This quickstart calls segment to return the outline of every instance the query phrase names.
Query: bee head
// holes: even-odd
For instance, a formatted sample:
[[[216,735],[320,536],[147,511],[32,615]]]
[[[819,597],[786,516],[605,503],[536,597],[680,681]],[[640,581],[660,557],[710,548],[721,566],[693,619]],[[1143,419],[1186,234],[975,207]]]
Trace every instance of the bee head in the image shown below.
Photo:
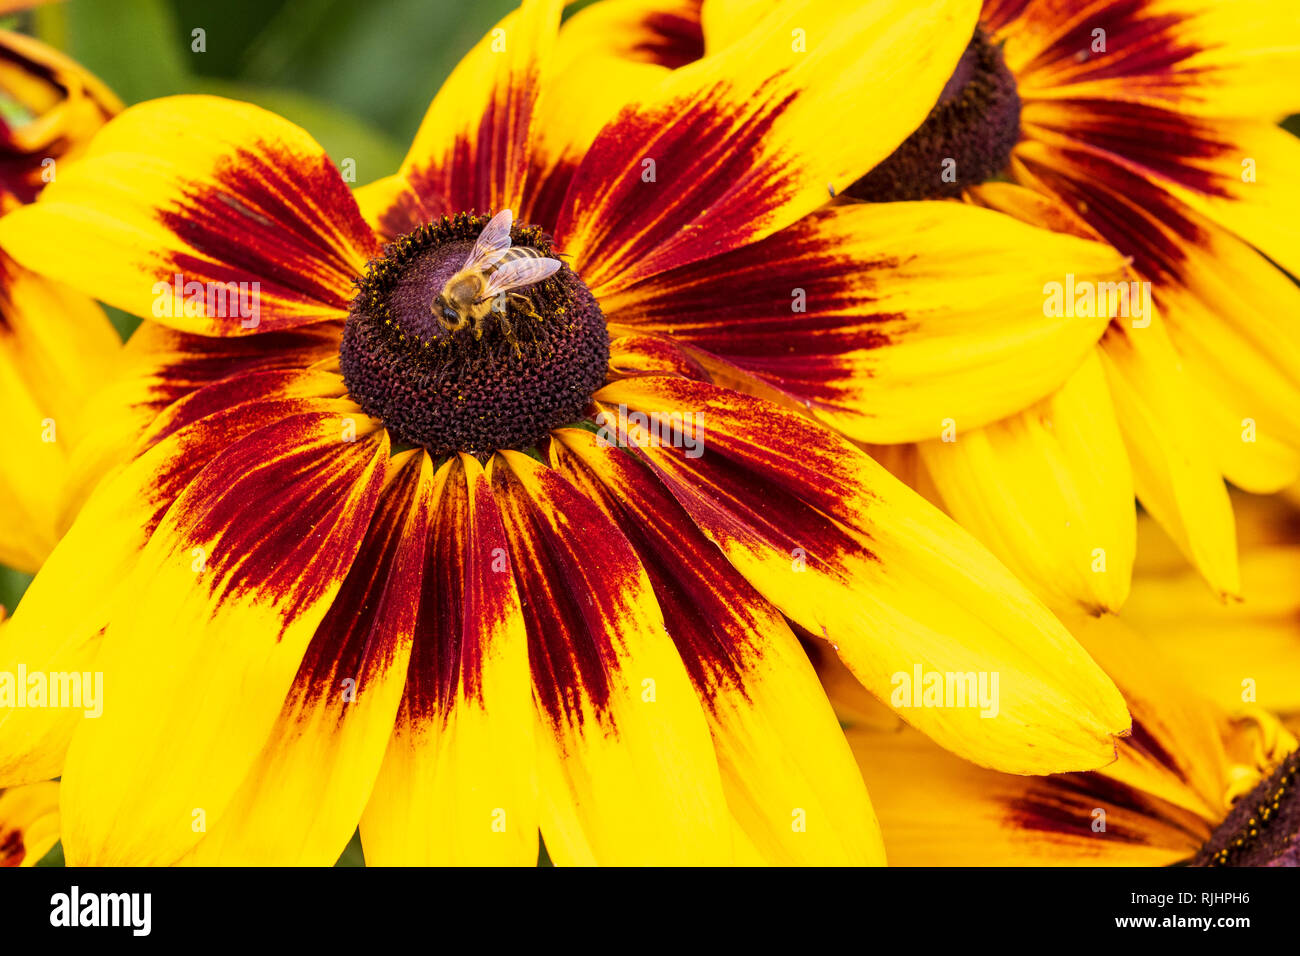
[[[456,331],[464,327],[467,321],[455,307],[449,303],[445,297],[439,296],[433,304],[432,311],[439,322],[447,331]]]

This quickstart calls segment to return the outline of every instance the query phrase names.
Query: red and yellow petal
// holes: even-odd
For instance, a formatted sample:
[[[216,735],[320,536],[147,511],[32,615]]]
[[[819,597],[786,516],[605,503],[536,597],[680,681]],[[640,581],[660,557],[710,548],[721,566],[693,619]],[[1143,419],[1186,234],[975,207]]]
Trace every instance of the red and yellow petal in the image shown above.
[[[527,630],[537,718],[540,821],[548,852],[557,864],[724,863],[732,858],[731,825],[714,750],[699,699],[665,627],[649,576],[617,526],[563,477],[520,452],[500,452],[489,472],[509,536],[511,564],[519,587]]]
[[[611,339],[609,365],[611,371],[616,374],[640,374],[646,372],[670,373],[705,381],[710,380],[710,374],[692,351],[670,335],[626,331],[613,334]]]
[[[831,644],[867,688],[884,700],[916,672],[961,673],[999,682],[997,713],[971,706],[916,707],[900,702],[901,715],[945,746],[980,763],[1022,773],[1101,766],[1114,758],[1114,736],[1127,730],[1128,716],[1113,685],[1043,606],[982,546],[854,447],[804,417],[738,393],[681,379],[647,375],[611,382],[595,396],[607,424],[635,411],[655,422],[661,440],[651,441],[644,427],[634,427],[644,457],[699,526],[754,587],[800,627]],[[676,415],[677,433],[665,430]]]
[[[574,267],[598,296],[605,297],[666,270],[687,265],[760,240],[808,215],[890,153],[925,117],[965,47],[978,12],[976,3],[961,0],[785,3],[720,52],[675,71],[607,125],[593,143],[573,179],[556,232],[558,247],[572,255]]]
[[[867,794],[842,734],[809,661],[782,616],[743,579],[643,463],[585,430],[566,429],[556,432],[551,447],[552,463],[624,530],[651,579],[667,627],[705,709],[731,813],[760,858],[774,864],[858,865],[885,861]]]
[[[1137,276],[1153,284],[1152,294],[1175,351],[1191,383],[1189,399],[1198,405],[1197,430],[1225,477],[1242,488],[1263,494],[1281,490],[1300,476],[1300,431],[1291,409],[1300,406],[1300,342],[1289,327],[1288,317],[1300,313],[1300,288],[1275,264],[1229,231],[1175,199],[1154,191],[1142,177],[1114,171],[1110,187],[1095,179],[1040,168],[1033,180],[1043,193],[1002,184],[973,191],[979,200],[1038,224],[1102,235],[1119,249],[1132,253]],[[1075,211],[1055,200],[1055,193],[1071,203]],[[1141,323],[1129,323],[1139,336]]]
[[[0,790],[0,867],[34,867],[56,843],[60,836],[59,813],[59,784],[53,780]]]
[[[1005,57],[1024,99],[1093,99],[1150,103],[1194,114],[1252,116],[1275,121],[1300,106],[1292,78],[1300,64],[1300,30],[1292,6],[1278,0],[1237,0],[1229,5],[1211,0],[1132,0],[1087,4],[1056,0],[986,0],[982,17],[997,41],[1005,43]]]
[[[220,820],[270,735],[312,637],[342,585],[362,543],[382,485],[389,441],[382,431],[351,442],[341,437],[338,414],[321,412],[289,416],[230,445],[186,487],[157,526],[113,604],[97,665],[106,675],[103,716],[79,723],[64,770],[64,841],[69,863],[166,863],[178,858],[202,839],[203,827]]]
[[[921,443],[919,452],[948,512],[1052,607],[1080,606],[1092,612],[1117,611],[1128,596],[1136,543],[1136,521],[1132,473],[1102,364],[1094,353],[1057,393],[1020,413],[980,429],[955,432],[949,439]]]
[[[533,142],[541,135],[536,123],[537,102],[552,51],[562,6],[561,0],[525,0],[519,9],[506,16],[464,57],[436,95],[397,174],[363,189],[360,201],[379,234],[391,239],[442,215],[466,211],[490,213],[507,208],[520,212],[525,204],[525,185]]]
[[[390,459],[376,510],[347,576],[309,643],[279,715],[259,756],[249,767],[238,790],[220,818],[209,822],[208,833],[182,860],[191,865],[332,865],[356,829],[388,745],[406,680],[423,578],[432,478],[428,457],[412,450]]]
[[[1031,167],[1047,165],[1086,184],[1095,181],[1113,189],[1124,178],[1139,177],[1147,182],[1141,193],[1128,194],[1151,203],[1158,211],[1172,199],[1183,202],[1245,239],[1287,270],[1300,273],[1300,244],[1289,224],[1300,211],[1300,189],[1289,173],[1300,165],[1300,144],[1293,135],[1267,121],[1194,118],[1170,111],[1131,104],[1069,102],[1027,106],[1021,116],[1026,141],[1016,148],[1016,157]]]
[[[953,203],[895,203],[837,206],[822,210],[761,242],[658,275],[601,301],[609,321],[632,331],[659,333],[718,357],[781,392],[839,430],[861,441],[882,443],[938,438],[950,421],[962,432],[1000,419],[1051,393],[1078,367],[1108,324],[1108,308],[1095,315],[1049,314],[1047,284],[1098,283],[1122,278],[1123,259],[1107,246],[1035,228],[989,210]]]
[[[1183,683],[1145,634],[1135,631],[1123,618],[1111,615],[1083,618],[1076,615],[1064,617],[1075,635],[1120,687],[1133,717],[1133,733],[1119,742],[1120,760],[1096,772],[1100,776],[1154,796],[1211,823],[1220,821],[1227,810],[1225,791],[1229,770],[1222,734],[1225,715],[1197,687]]]
[[[282,370],[293,375],[300,369],[329,366],[337,362],[341,326],[337,323],[318,323],[303,328],[253,337],[224,338],[184,333],[157,323],[145,322],[121,350],[118,373],[94,393],[86,408],[87,427],[72,452],[67,509],[74,512],[104,474],[128,457],[161,413],[173,404],[214,383],[262,371]],[[245,402],[263,395],[255,388],[238,398]],[[335,375],[338,397],[346,393],[341,378]]]
[[[1148,794],[1092,774],[1028,776],[997,773],[960,760],[909,729],[890,731],[852,729],[847,733],[877,807],[889,860],[895,866],[1061,866],[1106,865],[1167,866],[1191,857],[1211,832],[1199,818]],[[1104,832],[1093,830],[1094,823],[1107,827]]]
[[[465,455],[447,462],[437,472],[424,557],[426,568],[410,666],[395,729],[360,825],[367,865],[535,865],[538,854],[538,816],[533,704],[527,633],[512,571],[505,528],[487,476],[475,458]]]
[[[1197,241],[1179,243],[1180,255],[1170,266],[1173,277],[1160,288],[1160,308],[1172,343],[1195,386],[1199,427],[1226,478],[1238,486],[1255,493],[1272,493],[1291,485],[1300,475],[1300,421],[1294,411],[1300,407],[1300,337],[1295,334],[1294,317],[1300,314],[1300,287],[1270,260],[1219,226],[1186,209],[1184,219],[1197,227]]]
[[[583,7],[561,25],[553,59],[545,76],[538,104],[527,186],[519,218],[551,228],[559,220],[568,186],[584,154],[602,127],[624,106],[660,83],[670,70],[698,58],[704,51],[698,19],[699,0],[613,0]]]
[[[867,724],[848,733],[877,803],[888,854],[895,865],[1169,865],[1191,858],[1226,812],[1233,771],[1222,737],[1227,727],[1220,712],[1170,673],[1169,662],[1152,653],[1141,637],[1112,616],[1075,621],[1077,636],[1122,688],[1133,714],[1133,735],[1119,742],[1119,760],[1099,771],[1038,777],[992,773],[946,755],[910,731]]]
[[[561,60],[567,62],[593,57],[608,56],[634,62],[652,64],[673,70],[699,59],[704,53],[704,29],[701,19],[702,0],[605,0],[582,8],[564,22],[560,32]]]
[[[0,462],[0,498],[6,501],[6,519],[0,527],[0,563],[33,573],[51,550],[64,528],[63,516],[72,452],[79,442],[94,435],[93,406],[88,400],[100,381],[113,374],[121,351],[120,340],[99,306],[82,295],[48,281],[0,254],[0,426],[7,437],[6,452]]]
[[[205,96],[178,96],[145,102],[123,112],[102,130],[84,157],[61,172],[34,204],[17,209],[0,221],[0,241],[18,261],[128,312],[188,331],[211,335],[240,335],[284,329],[345,316],[355,277],[380,249],[341,176],[321,147],[299,127],[253,105]]]
[[[351,403],[319,398],[320,376],[312,373],[284,373],[280,379],[268,381],[254,377],[238,380],[243,400],[167,434],[99,486],[41,568],[0,637],[0,664],[5,672],[75,672],[94,676],[102,637],[113,617],[119,590],[135,566],[140,553],[174,501],[201,470],[233,444],[284,417],[314,413],[331,416],[341,436],[344,419],[359,414]],[[102,701],[84,708],[5,708],[0,714],[0,786],[46,779],[61,773],[68,744],[85,711],[101,709]],[[80,600],[68,602],[67,594],[76,592]]]

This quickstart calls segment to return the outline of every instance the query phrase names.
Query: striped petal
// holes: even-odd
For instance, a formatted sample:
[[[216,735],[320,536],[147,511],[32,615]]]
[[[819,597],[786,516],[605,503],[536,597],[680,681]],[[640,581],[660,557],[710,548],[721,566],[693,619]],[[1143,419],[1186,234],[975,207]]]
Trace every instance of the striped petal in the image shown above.
[[[104,670],[107,699],[100,719],[82,721],[70,747],[64,777],[65,846],[69,863],[170,863],[199,842],[207,825],[219,821],[271,733],[310,642],[358,553],[380,490],[389,445],[383,432],[352,442],[341,439],[337,414],[312,413],[285,418],[234,443],[196,477],[167,511],[122,587],[123,600],[113,607],[97,665]],[[166,637],[166,654],[159,654],[159,640]]]
[[[183,862],[198,865],[332,865],[356,829],[392,732],[407,673],[425,563],[424,545],[432,478],[427,456],[412,450],[390,460],[377,507],[349,572],[308,646],[273,729],[228,807]]]
[[[506,533],[485,472],[475,459],[465,455],[447,462],[437,473],[424,559],[426,571],[408,677],[391,742],[360,825],[368,865],[535,865],[538,854],[538,820],[532,702],[527,635],[508,556]]]
[[[1236,485],[1252,492],[1269,493],[1283,489],[1300,477],[1300,422],[1293,410],[1300,407],[1300,341],[1291,318],[1300,314],[1300,287],[1265,256],[1210,221],[1185,208],[1181,218],[1196,236],[1195,242],[1174,238],[1176,252],[1168,257],[1169,279],[1158,288],[1157,301],[1172,343],[1194,386],[1194,397],[1198,402],[1198,428],[1225,476]]]
[[[1211,0],[1122,0],[1084,4],[1055,0],[986,0],[982,17],[998,41],[1005,43],[1005,56],[1025,99],[1088,98],[1155,103],[1189,113],[1254,116],[1275,120],[1300,106],[1292,79],[1300,65],[1300,29],[1292,6],[1279,0],[1237,0],[1229,5]]]
[[[639,449],[692,518],[759,592],[802,628],[832,645],[864,685],[882,699],[894,699],[904,718],[948,748],[982,764],[1019,772],[1102,766],[1114,758],[1113,736],[1127,729],[1127,714],[1113,685],[1043,606],[977,542],[846,441],[797,414],[723,388],[648,374],[610,383],[595,396],[607,424],[626,417]],[[998,707],[954,706],[920,706],[897,690],[917,672],[968,674],[991,687],[995,673],[1000,686]],[[656,441],[629,417],[634,411],[655,423]]]
[[[1093,773],[1031,777],[993,773],[952,758],[911,732],[865,727],[848,734],[878,805],[888,853],[895,865],[1168,865],[1191,858],[1226,812],[1232,769],[1222,736],[1228,725],[1213,706],[1169,674],[1169,664],[1144,646],[1141,637],[1112,617],[1077,622],[1079,638],[1115,678],[1133,711],[1133,735],[1118,742],[1119,760]]]
[[[710,374],[691,350],[685,347],[672,336],[647,333],[629,333],[614,336],[611,340],[609,366],[617,374],[637,374],[648,371],[672,373],[695,379],[707,381],[711,379]]]
[[[705,708],[729,805],[745,836],[766,862],[785,865],[858,865],[885,862],[868,797],[840,729],[810,663],[779,612],[753,590],[643,463],[585,430],[567,429],[556,432],[551,447],[553,464],[623,529],[650,577],[668,629]]]
[[[575,61],[584,56],[607,56],[674,69],[703,57],[705,40],[701,14],[702,0],[606,0],[583,8],[567,19],[561,28],[560,43],[565,59]]]
[[[613,294],[654,275],[753,243],[801,219],[891,153],[928,113],[969,39],[979,5],[968,0],[837,2],[786,2],[724,50],[677,70],[601,130],[575,175],[556,234],[559,246],[574,256],[574,267],[598,296]],[[871,122],[844,122],[844,116],[871,116]]]
[[[560,216],[568,186],[586,151],[602,127],[644,90],[656,87],[671,70],[703,55],[703,40],[698,19],[700,0],[614,0],[585,6],[564,22],[559,33],[553,62],[545,77],[537,106],[538,114],[530,156],[530,166],[520,219],[553,228]]]
[[[95,391],[85,410],[87,425],[72,452],[67,508],[76,509],[106,472],[127,458],[140,442],[142,435],[166,408],[210,384],[265,370],[289,371],[336,363],[342,326],[335,323],[318,323],[308,327],[255,337],[223,338],[185,333],[151,321],[141,325],[121,350],[118,373]],[[258,397],[258,390],[248,390],[240,400]],[[342,381],[338,378],[336,396],[346,393]]]
[[[1108,323],[1107,309],[1094,316],[1049,315],[1046,284],[1103,282],[1121,277],[1123,260],[1109,247],[1032,227],[987,210],[950,202],[839,205],[819,212],[761,242],[665,273],[601,301],[609,321],[631,330],[665,334],[718,357],[780,391],[854,439],[882,443],[937,438],[951,419],[961,430],[978,427],[1018,411],[1052,392],[1079,366]]]
[[[1289,224],[1300,211],[1300,189],[1289,173],[1300,165],[1300,144],[1292,134],[1270,123],[1251,120],[1194,119],[1171,111],[1133,105],[1067,103],[1027,107],[1022,113],[1023,134],[1035,141],[1018,145],[1014,156],[1033,170],[1043,167],[1056,168],[1087,186],[1093,182],[1117,192],[1128,179],[1142,179],[1141,190],[1122,194],[1149,204],[1158,214],[1172,202],[1184,203],[1243,238],[1290,272],[1300,272],[1300,244]]]
[[[16,210],[0,222],[0,240],[18,261],[124,310],[187,331],[210,335],[236,335],[278,330],[344,316],[353,293],[352,281],[380,249],[336,167],[312,138],[293,124],[250,104],[203,96],[179,96],[145,102],[125,111],[102,130],[84,158],[63,171],[34,204]]]
[[[886,733],[865,729],[850,731],[848,735],[877,806],[889,858],[895,866],[1166,866],[1189,858],[1209,836],[1210,826],[1195,816],[1146,793],[1096,775],[1024,776],[996,773],[959,760],[911,731]],[[1093,831],[1093,824],[1104,822],[1105,832]]]
[[[1132,475],[1102,364],[1094,353],[1058,392],[1022,413],[989,426],[921,444],[919,452],[948,512],[983,543],[1052,607],[1079,605],[1094,613],[1117,611],[1127,597],[1136,543],[1136,523]]]
[[[731,826],[714,751],[699,699],[665,627],[649,576],[618,527],[564,478],[520,452],[502,452],[492,461],[491,479],[505,522],[527,630],[538,725],[538,771],[541,828],[550,857],[558,864],[722,863],[731,859]]]
[[[97,383],[113,373],[121,348],[120,340],[100,308],[88,298],[43,279],[0,253],[0,425],[6,438],[6,453],[0,461],[0,496],[6,503],[6,519],[0,526],[0,563],[33,573],[51,550],[63,529],[64,489],[69,483],[70,457],[77,442],[94,435],[93,406],[87,402]]]
[[[252,376],[238,381],[242,399],[207,417],[182,425],[179,415],[162,426],[177,425],[95,491],[27,589],[10,623],[0,633],[0,670],[15,674],[20,666],[32,673],[102,673],[97,661],[103,634],[114,616],[114,604],[139,555],[170,506],[199,472],[232,444],[286,416],[328,412],[336,423],[356,408],[351,403],[320,399],[320,375],[297,373],[270,382]],[[60,775],[69,742],[86,709],[100,709],[90,704],[87,708],[7,708],[0,711],[0,785],[31,782]],[[78,601],[69,602],[66,595],[78,594]]]
[[[59,838],[59,784],[53,780],[0,791],[0,867],[34,867],[53,847]]]
[[[438,217],[464,211],[493,212],[508,208],[518,211],[523,208],[537,108],[542,76],[550,59],[562,5],[561,0],[525,0],[519,9],[506,16],[463,58],[434,99],[397,174],[361,190],[359,201],[380,234],[390,239]]]

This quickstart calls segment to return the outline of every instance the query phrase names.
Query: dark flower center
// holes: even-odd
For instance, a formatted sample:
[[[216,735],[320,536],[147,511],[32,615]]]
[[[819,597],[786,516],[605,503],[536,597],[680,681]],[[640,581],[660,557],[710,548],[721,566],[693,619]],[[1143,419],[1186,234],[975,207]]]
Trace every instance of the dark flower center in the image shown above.
[[[369,263],[350,308],[340,350],[340,367],[351,396],[369,414],[382,420],[397,443],[425,447],[433,456],[462,451],[482,456],[499,449],[525,449],[535,445],[553,428],[581,417],[593,393],[605,382],[610,341],[601,309],[587,287],[567,265],[544,281],[511,290],[515,294],[497,297],[493,310],[453,332],[434,313],[447,280],[461,269],[489,218],[463,213],[419,227],[386,247],[383,256]],[[549,239],[537,226],[515,225],[510,242],[553,257]]]
[[[870,201],[896,201],[959,197],[963,189],[993,179],[1007,168],[1012,150],[1019,138],[1020,102],[1014,78],[1005,65],[1001,47],[993,44],[979,27],[927,119],[893,154],[845,191],[849,196]]]
[[[1198,866],[1300,866],[1300,751],[1295,751],[1286,757],[1271,775],[1250,792],[1237,801],[1224,821],[1215,831],[1191,862]]]

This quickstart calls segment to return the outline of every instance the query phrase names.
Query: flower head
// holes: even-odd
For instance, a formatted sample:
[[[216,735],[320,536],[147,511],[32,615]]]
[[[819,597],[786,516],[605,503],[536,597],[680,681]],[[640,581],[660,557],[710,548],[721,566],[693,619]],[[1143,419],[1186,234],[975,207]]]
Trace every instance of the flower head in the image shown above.
[[[867,793],[796,634],[828,642],[872,691],[888,697],[891,673],[922,665],[1001,674],[998,715],[932,710],[909,717],[944,746],[1004,770],[1085,769],[1109,762],[1128,718],[1115,688],[1050,614],[980,546],[806,409],[747,393],[754,365],[822,390],[826,421],[895,385],[906,394],[870,413],[883,419],[967,380],[945,343],[971,342],[971,314],[1017,297],[979,274],[996,259],[1012,282],[1035,283],[1066,263],[1102,275],[1121,265],[1108,248],[963,206],[820,208],[919,123],[960,56],[976,12],[971,2],[794,4],[720,55],[604,95],[592,120],[552,71],[586,43],[580,29],[555,36],[561,4],[529,0],[472,50],[437,95],[399,172],[352,194],[320,147],[293,124],[248,105],[201,96],[150,101],[125,111],[37,203],[4,219],[0,237],[21,259],[149,319],[132,341],[122,420],[96,437],[107,476],[27,593],[0,648],[0,657],[76,660],[106,673],[103,718],[10,714],[0,780],[63,772],[66,846],[71,862],[333,861],[358,822],[369,859],[533,862],[540,830],[556,862],[882,859]],[[1046,388],[1099,332],[1009,309],[1007,324],[1033,334],[979,337],[994,367],[1035,360],[1032,389]],[[474,243],[510,209],[510,244],[563,266],[497,301],[459,290]],[[864,75],[874,77],[880,117],[870,130],[828,140],[821,132]],[[1011,409],[1025,391],[1012,386],[979,401]],[[866,392],[852,392],[863,363],[880,372]],[[819,42],[792,50],[795,22]],[[924,281],[954,268],[952,285]]]
[[[1293,171],[1300,166],[1300,146],[1276,121],[1295,109],[1300,42],[1292,6],[1271,0],[1226,4],[1205,0],[1116,0],[1079,6],[1048,0],[985,0],[965,50],[918,127],[844,193],[873,203],[959,197],[1059,232],[1104,240],[1131,261],[1123,281],[1096,281],[1066,270],[1045,283],[1036,304],[1060,316],[1104,318],[1095,360],[1074,352],[1064,388],[1042,391],[1008,416],[962,401],[922,420],[894,417],[888,429],[869,418],[840,417],[836,425],[860,441],[910,444],[889,456],[1054,607],[1116,612],[1128,597],[1133,559],[1135,494],[1219,595],[1236,595],[1240,584],[1227,481],[1253,492],[1273,492],[1300,477],[1300,438],[1293,409],[1300,405],[1300,355],[1291,316],[1300,314],[1294,222],[1300,209]],[[706,7],[666,0],[624,8],[639,43],[606,42],[613,55],[678,63],[694,54],[682,18],[697,23],[708,54],[735,42],[744,18],[779,10],[778,3],[712,3]],[[808,383],[759,368],[753,372],[799,401],[818,400]]]

